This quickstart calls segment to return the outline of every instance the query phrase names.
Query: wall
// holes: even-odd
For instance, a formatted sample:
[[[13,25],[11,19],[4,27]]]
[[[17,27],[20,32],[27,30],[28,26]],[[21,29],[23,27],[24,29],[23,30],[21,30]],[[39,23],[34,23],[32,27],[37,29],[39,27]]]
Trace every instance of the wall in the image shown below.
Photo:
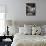
[[[7,6],[7,12],[8,12],[6,16],[6,19],[9,20],[24,21],[46,21],[46,7],[45,3],[46,5],[46,0],[0,0],[0,4],[6,4]],[[36,4],[36,16],[26,16],[26,5],[24,5],[28,2],[32,2],[30,3],[35,2]]]
[[[15,9],[16,8],[15,14],[16,13],[15,15],[16,19],[16,20],[23,21],[46,21],[46,9],[45,11],[46,5],[45,7],[46,1],[44,0],[45,1],[41,0],[22,0],[24,1],[20,0],[19,1],[17,0],[16,5]],[[26,16],[26,7],[25,9],[26,5],[24,4],[28,2],[32,2],[30,3],[35,2],[36,4],[36,16]]]

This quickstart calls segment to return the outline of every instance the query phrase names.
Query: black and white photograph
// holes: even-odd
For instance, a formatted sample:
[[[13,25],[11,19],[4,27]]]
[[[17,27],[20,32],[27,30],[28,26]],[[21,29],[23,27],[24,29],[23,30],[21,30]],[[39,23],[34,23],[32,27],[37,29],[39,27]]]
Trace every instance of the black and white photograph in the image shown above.
[[[35,3],[26,3],[26,16],[35,16],[36,12],[36,7]]]

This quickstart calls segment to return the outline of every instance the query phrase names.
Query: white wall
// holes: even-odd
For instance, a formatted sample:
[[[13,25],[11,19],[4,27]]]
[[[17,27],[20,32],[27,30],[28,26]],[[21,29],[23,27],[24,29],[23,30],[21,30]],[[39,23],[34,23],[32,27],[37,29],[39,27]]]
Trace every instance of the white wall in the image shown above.
[[[7,10],[8,14],[7,14],[6,18],[10,20],[23,21],[46,21],[46,0],[0,0],[0,4],[6,4],[7,6]],[[32,4],[32,2],[36,3],[36,16],[26,16],[26,4],[27,2],[31,2]]]
[[[16,20],[20,20],[23,21],[21,20],[26,21],[45,21],[46,19],[46,8],[45,3],[46,5],[46,0],[18,0],[14,3],[16,3],[15,11],[16,9],[15,14]],[[30,3],[35,2],[36,4],[36,16],[26,16],[26,5],[24,5],[28,2],[32,2]]]

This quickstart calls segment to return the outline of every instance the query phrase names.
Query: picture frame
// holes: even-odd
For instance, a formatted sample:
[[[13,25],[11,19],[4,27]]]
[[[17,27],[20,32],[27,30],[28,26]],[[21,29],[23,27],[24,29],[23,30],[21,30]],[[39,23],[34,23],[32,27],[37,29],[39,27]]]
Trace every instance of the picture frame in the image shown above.
[[[36,14],[36,4],[34,3],[26,3],[26,16],[35,16]]]

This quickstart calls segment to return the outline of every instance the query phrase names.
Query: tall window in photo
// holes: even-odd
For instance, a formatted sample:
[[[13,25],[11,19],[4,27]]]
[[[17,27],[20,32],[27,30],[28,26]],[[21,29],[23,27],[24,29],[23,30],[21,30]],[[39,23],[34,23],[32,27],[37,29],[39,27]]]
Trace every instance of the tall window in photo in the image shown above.
[[[3,33],[5,30],[5,6],[1,5],[0,6],[0,36],[4,34]]]
[[[36,14],[36,4],[34,3],[26,3],[26,16],[35,16]]]

